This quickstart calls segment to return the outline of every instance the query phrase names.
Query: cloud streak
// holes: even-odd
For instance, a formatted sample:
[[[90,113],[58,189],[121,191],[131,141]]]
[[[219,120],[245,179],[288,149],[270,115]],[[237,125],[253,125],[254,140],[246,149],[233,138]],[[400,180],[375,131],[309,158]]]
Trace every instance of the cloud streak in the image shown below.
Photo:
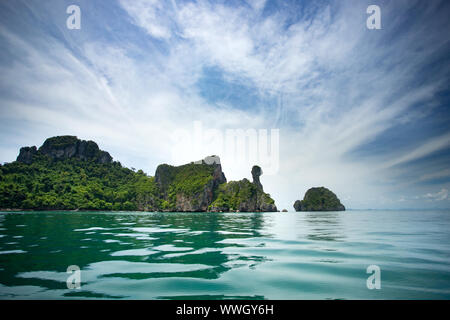
[[[438,97],[448,86],[449,66],[444,63],[449,44],[443,30],[448,27],[447,6],[438,0],[426,6],[416,0],[382,4],[383,30],[366,30],[365,25],[367,2],[282,2],[250,1],[237,4],[207,1],[185,1],[121,0],[105,9],[84,1],[79,2],[86,21],[78,35],[57,25],[65,18],[56,9],[48,8],[49,26],[35,28],[40,35],[32,41],[25,31],[36,26],[16,11],[16,19],[22,19],[25,27],[19,31],[14,20],[0,27],[0,46],[22,53],[11,62],[6,56],[0,56],[2,123],[27,124],[13,128],[5,126],[1,132],[6,138],[0,146],[5,161],[13,161],[15,149],[25,144],[41,144],[45,137],[60,134],[76,134],[84,138],[96,140],[125,165],[142,168],[152,174],[157,164],[163,162],[179,163],[188,158],[194,160],[207,156],[191,148],[180,149],[180,156],[173,156],[173,132],[179,129],[192,130],[195,121],[200,121],[206,127],[224,132],[228,129],[280,129],[280,170],[276,175],[262,176],[262,182],[281,208],[291,209],[293,201],[302,197],[308,187],[326,185],[347,201],[346,207],[395,207],[401,195],[405,195],[401,205],[416,205],[417,194],[436,194],[450,187],[445,165],[446,155],[430,161],[429,157],[449,149],[449,133],[444,124],[436,130],[435,122],[447,123],[447,113],[441,109],[449,102]],[[90,26],[101,25],[113,14],[120,17],[115,28],[127,31],[126,37],[112,33],[107,27],[101,36]],[[250,168],[231,162],[224,162],[224,168],[230,180],[250,175]],[[219,97],[216,88],[225,87],[239,88],[239,94],[231,93]],[[44,9],[26,2],[31,11],[39,17]],[[216,147],[210,140],[200,149],[215,151]],[[442,180],[430,187],[423,182]],[[11,12],[12,3],[8,2],[4,12]],[[91,10],[84,15],[83,7]]]

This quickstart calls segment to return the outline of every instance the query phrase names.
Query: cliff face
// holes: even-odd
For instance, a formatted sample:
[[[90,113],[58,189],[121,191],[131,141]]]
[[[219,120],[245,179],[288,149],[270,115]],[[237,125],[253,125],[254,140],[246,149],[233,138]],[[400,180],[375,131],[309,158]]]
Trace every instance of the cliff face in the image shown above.
[[[81,140],[74,136],[60,136],[47,139],[39,149],[32,147],[21,148],[16,162],[0,167],[0,208],[48,209],[115,210],[164,211],[185,211],[189,212],[204,211],[277,211],[276,207],[269,194],[265,193],[259,178],[262,174],[262,169],[255,165],[252,170],[253,182],[245,179],[228,183],[222,170],[219,157],[211,156],[202,160],[179,166],[164,164],[158,165],[154,177],[147,176],[142,170],[135,171],[122,167],[119,162],[112,162],[112,158],[107,152],[100,150],[95,142]],[[17,172],[21,175],[20,179],[16,177]]]
[[[344,211],[345,207],[341,203],[340,201],[334,193],[328,189],[324,187],[320,187],[316,188],[311,188],[306,192],[303,200],[299,200],[295,201],[294,206],[295,211]]]
[[[215,157],[216,161],[209,161],[214,157],[209,157],[203,160],[180,166],[172,166],[165,164],[159,165],[155,174],[155,181],[160,191],[161,203],[161,209],[165,211],[188,211],[192,212],[199,211],[207,211],[209,206],[213,200],[214,194],[220,184],[226,183],[226,179],[221,167],[219,158]]]
[[[215,212],[226,212],[230,211],[251,212],[273,212],[277,211],[274,201],[269,194],[265,193],[259,180],[259,177],[262,173],[261,167],[255,166],[252,169],[253,183],[246,179],[238,181],[232,181],[219,186],[215,200],[210,206],[209,210]]]
[[[256,187],[262,191],[263,191],[263,187],[261,183],[259,178],[263,173],[262,169],[258,166],[254,165],[251,171],[253,182],[253,183]]]
[[[200,211],[223,212],[235,211],[246,212],[267,212],[278,211],[269,194],[264,193],[262,185],[259,178],[262,173],[262,169],[255,165],[252,170],[253,183],[246,179],[235,181],[227,182],[221,167],[219,157],[213,156],[197,162],[176,167],[165,164],[158,166],[155,175],[155,181],[160,191],[161,197],[161,209],[165,211]],[[216,158],[215,162],[210,160]]]
[[[27,164],[31,164],[33,161],[33,157],[36,153],[37,155],[37,150],[36,146],[32,146],[34,147],[24,147],[20,149],[20,152],[17,158],[17,161],[20,162]]]
[[[81,140],[74,136],[60,136],[47,139],[42,146],[38,149],[34,146],[21,148],[19,156],[17,157],[17,161],[27,164],[32,163],[35,155],[44,155],[49,157],[54,160],[62,160],[72,158],[76,158],[82,160],[92,160],[97,163],[112,163],[112,158],[107,151],[101,151],[96,143],[92,141]]]

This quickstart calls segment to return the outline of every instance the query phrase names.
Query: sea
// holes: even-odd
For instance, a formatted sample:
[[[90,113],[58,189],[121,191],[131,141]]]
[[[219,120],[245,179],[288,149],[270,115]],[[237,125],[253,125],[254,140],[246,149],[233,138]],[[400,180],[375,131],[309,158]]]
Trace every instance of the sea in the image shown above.
[[[390,210],[349,210],[342,212],[205,213],[96,212],[49,211],[45,212],[0,212],[0,299],[285,299],[289,300],[306,299],[450,299],[450,211]]]

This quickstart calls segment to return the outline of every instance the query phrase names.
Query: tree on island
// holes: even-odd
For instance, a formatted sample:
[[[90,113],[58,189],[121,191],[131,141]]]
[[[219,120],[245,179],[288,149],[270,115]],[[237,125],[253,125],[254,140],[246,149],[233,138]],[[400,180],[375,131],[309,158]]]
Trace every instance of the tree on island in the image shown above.
[[[342,205],[340,201],[334,193],[328,189],[324,187],[314,187],[316,188],[311,188],[306,192],[303,200],[296,200],[293,206],[296,211],[344,211],[345,209],[344,205]]]

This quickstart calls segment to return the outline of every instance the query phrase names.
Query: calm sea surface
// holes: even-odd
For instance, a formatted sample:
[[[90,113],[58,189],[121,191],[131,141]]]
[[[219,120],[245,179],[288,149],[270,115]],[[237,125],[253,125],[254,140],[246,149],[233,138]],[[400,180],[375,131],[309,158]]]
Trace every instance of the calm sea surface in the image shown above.
[[[164,213],[50,212],[0,213],[0,299],[105,299],[360,299],[450,299],[450,211],[348,211],[315,213]],[[366,283],[369,275],[366,270],[369,265],[378,265],[381,271],[381,289],[368,290]],[[77,265],[81,270],[81,289],[68,289],[66,281],[70,275],[66,271],[70,265]]]

